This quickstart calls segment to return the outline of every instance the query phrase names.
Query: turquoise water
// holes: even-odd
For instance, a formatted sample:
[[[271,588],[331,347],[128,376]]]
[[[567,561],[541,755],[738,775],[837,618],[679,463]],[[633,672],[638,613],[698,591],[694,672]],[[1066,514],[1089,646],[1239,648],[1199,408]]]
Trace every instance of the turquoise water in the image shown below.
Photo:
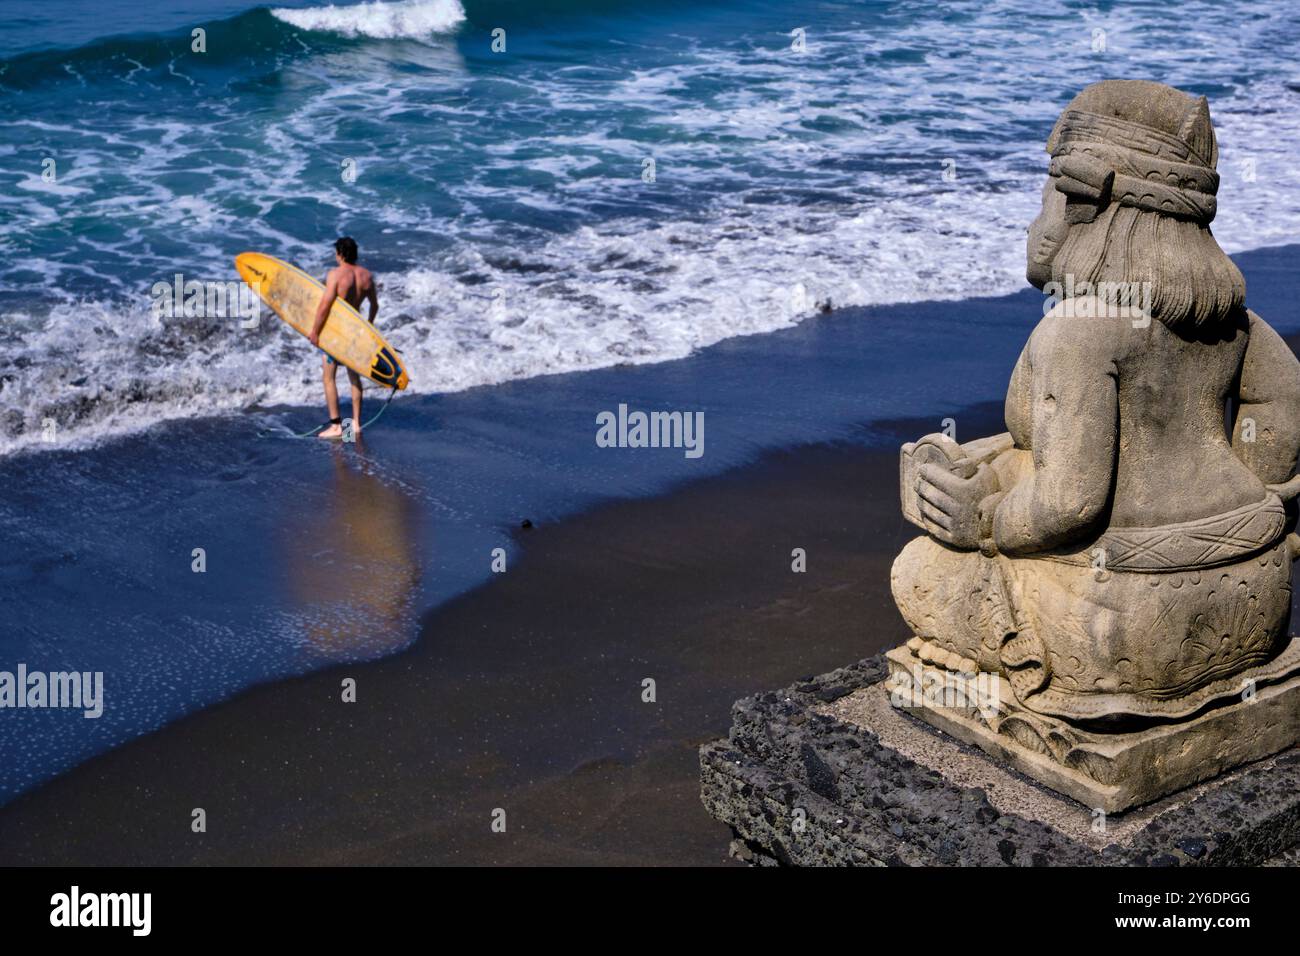
[[[149,289],[174,277],[229,281],[233,255],[256,248],[323,272],[336,234],[353,234],[382,282],[381,325],[409,359],[416,393],[444,392],[541,374],[677,358],[714,341],[793,325],[821,308],[1003,294],[1022,287],[1021,242],[1046,162],[1041,147],[1056,112],[1083,83],[1111,76],[1158,78],[1210,96],[1222,144],[1224,184],[1216,233],[1232,252],[1281,243],[1300,235],[1300,200],[1292,159],[1300,145],[1296,58],[1300,16],[1294,4],[1004,2],[1000,3],[658,2],[408,0],[331,8],[303,2],[256,8],[230,0],[8,3],[0,20],[0,443],[0,453],[39,445],[41,425],[54,419],[64,441],[87,444],[162,421],[262,404],[316,402],[316,368],[302,344],[271,318],[250,331],[229,320],[155,319]],[[193,50],[193,29],[204,30],[205,52]],[[504,30],[505,50],[492,51],[495,29]]]

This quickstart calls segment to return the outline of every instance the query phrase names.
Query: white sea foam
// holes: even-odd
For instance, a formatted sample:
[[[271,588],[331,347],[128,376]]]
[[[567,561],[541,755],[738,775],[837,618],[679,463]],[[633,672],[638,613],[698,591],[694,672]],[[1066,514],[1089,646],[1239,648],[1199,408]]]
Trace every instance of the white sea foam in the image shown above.
[[[465,20],[465,13],[458,0],[393,0],[386,2],[377,0],[354,5],[299,8],[276,8],[271,11],[275,17],[300,29],[327,31],[350,37],[362,36],[380,39],[412,38],[421,39],[451,31]]]
[[[0,342],[0,453],[40,446],[46,418],[59,422],[59,448],[131,431],[155,421],[269,403],[320,403],[319,364],[304,342],[270,316],[259,331],[160,325],[149,316],[146,290],[122,279],[115,242],[151,277],[229,278],[232,251],[262,248],[320,274],[328,263],[319,225],[295,234],[298,208],[335,210],[340,230],[361,214],[377,225],[359,236],[364,261],[378,248],[396,266],[381,269],[380,329],[407,359],[415,393],[455,390],[542,374],[673,359],[726,338],[780,329],[824,308],[1000,295],[1024,288],[1024,228],[1034,215],[1047,162],[1041,140],[1071,91],[1106,75],[1159,75],[1193,89],[1219,64],[1211,106],[1221,145],[1218,239],[1231,253],[1297,240],[1300,204],[1290,160],[1300,149],[1300,97],[1287,85],[1285,62],[1266,59],[1266,38],[1286,32],[1267,7],[1248,19],[1200,5],[1205,23],[1232,22],[1207,61],[1205,37],[1187,37],[1181,22],[1117,10],[1083,15],[1070,5],[962,5],[967,23],[922,16],[887,29],[816,33],[803,60],[761,38],[724,45],[683,44],[660,65],[523,75],[526,80],[470,78],[452,46],[418,45],[419,71],[387,71],[382,57],[337,85],[317,62],[285,79],[298,90],[288,110],[252,128],[228,102],[214,103],[202,134],[143,116],[130,128],[72,130],[35,120],[17,121],[78,144],[68,181],[82,188],[104,169],[118,177],[103,199],[0,188],[0,252],[22,255],[23,229],[48,228],[61,216],[94,219],[64,255],[26,256],[27,272],[46,276],[36,305],[26,305],[28,278],[0,283],[7,334]],[[336,134],[340,116],[359,107],[385,131],[383,147]],[[313,176],[322,158],[357,158],[357,182]],[[183,255],[155,241],[159,222],[174,223]],[[509,90],[502,97],[464,94],[469,83]],[[1106,53],[1090,52],[1093,28],[1106,30]],[[639,178],[646,156],[656,160],[657,182]],[[178,168],[203,181],[183,188],[170,174]],[[941,176],[951,158],[956,178]]]

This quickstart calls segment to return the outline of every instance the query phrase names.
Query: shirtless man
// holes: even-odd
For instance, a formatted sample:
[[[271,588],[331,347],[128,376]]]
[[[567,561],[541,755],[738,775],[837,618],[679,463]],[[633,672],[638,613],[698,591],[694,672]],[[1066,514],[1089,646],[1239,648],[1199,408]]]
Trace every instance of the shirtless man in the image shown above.
[[[341,237],[334,244],[337,267],[328,274],[324,293],[318,306],[310,342],[319,348],[319,337],[335,299],[341,297],[349,304],[358,309],[363,300],[369,300],[369,323],[374,324],[379,309],[376,288],[370,271],[356,264],[358,249],[356,241],[350,237]],[[322,350],[322,375],[330,423],[317,437],[324,439],[339,439],[343,437],[336,382],[338,363]],[[352,436],[360,436],[362,427],[362,389],[360,376],[349,368],[348,373],[351,386],[352,406]]]

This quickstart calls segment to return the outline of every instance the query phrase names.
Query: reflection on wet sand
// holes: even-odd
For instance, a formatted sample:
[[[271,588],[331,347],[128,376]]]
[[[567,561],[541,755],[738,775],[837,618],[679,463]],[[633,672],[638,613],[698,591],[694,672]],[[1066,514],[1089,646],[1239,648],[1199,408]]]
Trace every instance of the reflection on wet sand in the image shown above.
[[[413,601],[420,574],[416,542],[418,511],[406,494],[379,478],[359,439],[354,445],[334,448],[334,481],[319,510],[311,517],[309,526],[287,522],[282,548],[292,594],[303,604],[300,614],[305,648],[317,656],[342,659],[383,655],[401,648],[417,635]]]

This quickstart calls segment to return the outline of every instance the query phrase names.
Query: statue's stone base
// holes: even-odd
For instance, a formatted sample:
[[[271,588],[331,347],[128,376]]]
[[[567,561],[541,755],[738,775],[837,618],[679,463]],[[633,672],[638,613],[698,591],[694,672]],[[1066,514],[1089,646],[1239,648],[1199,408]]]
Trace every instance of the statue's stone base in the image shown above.
[[[1294,862],[1300,839],[1300,750],[1292,749],[1122,814],[1104,814],[1042,787],[978,750],[944,735],[891,706],[885,686],[887,663],[881,655],[780,691],[737,701],[730,737],[701,748],[702,800],[710,813],[736,830],[736,854],[753,862],[810,865],[1250,865]]]
[[[1035,780],[1092,808],[1114,813],[1144,804],[1291,747],[1300,739],[1300,643],[1298,638],[1274,661],[1223,681],[1226,693],[1216,704],[1193,718],[1124,733],[1090,733],[1061,720],[1042,717],[1021,707],[1004,682],[992,675],[964,675],[923,662],[907,645],[888,651],[889,687],[894,703],[930,725],[1005,762]]]

